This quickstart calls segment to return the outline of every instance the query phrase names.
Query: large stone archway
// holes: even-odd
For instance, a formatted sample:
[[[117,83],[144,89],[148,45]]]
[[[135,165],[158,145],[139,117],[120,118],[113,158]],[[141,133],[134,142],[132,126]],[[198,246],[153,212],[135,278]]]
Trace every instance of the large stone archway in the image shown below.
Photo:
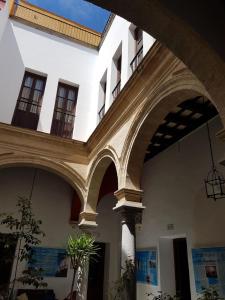
[[[49,171],[57,175],[62,178],[72,186],[76,192],[81,202],[82,207],[84,207],[84,198],[85,188],[84,184],[82,180],[77,172],[68,166],[58,162],[45,158],[38,156],[31,156],[12,153],[6,153],[0,155],[0,168],[19,167],[23,166],[26,167],[35,167]]]
[[[188,80],[184,77],[180,80],[170,80],[160,87],[157,94],[146,102],[137,115],[133,123],[124,145],[122,160],[121,164],[124,166],[121,176],[123,180],[122,183],[125,188],[139,191],[143,164],[147,147],[151,138],[160,124],[171,108],[176,106],[188,99],[192,99],[199,96],[203,96],[209,99],[208,93],[199,85],[198,81]],[[221,106],[210,99],[217,108],[217,109],[221,118]]]

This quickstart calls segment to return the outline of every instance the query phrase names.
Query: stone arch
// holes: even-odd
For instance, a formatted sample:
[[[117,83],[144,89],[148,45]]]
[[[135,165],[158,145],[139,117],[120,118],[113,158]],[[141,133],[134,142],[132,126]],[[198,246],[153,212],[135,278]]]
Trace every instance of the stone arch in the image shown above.
[[[53,161],[49,159],[41,157],[27,156],[18,154],[10,153],[0,154],[0,168],[7,168],[19,166],[19,167],[23,166],[32,167],[37,167],[41,169],[49,171],[61,177],[73,187],[77,194],[81,202],[82,207],[84,207],[84,199],[85,187],[84,183],[82,179],[76,171],[62,163]]]
[[[179,81],[172,79],[161,86],[154,96],[150,97],[138,112],[127,137],[123,150],[121,166],[123,164],[123,172],[121,176],[122,179],[120,188],[126,188],[140,190],[140,182],[144,158],[146,149],[150,140],[160,123],[170,110],[171,108],[176,106],[186,100],[194,98],[199,96],[203,96],[210,100],[216,108],[221,117],[221,105],[211,100],[210,97],[201,84],[197,80],[189,79],[184,77]]]
[[[109,147],[108,148],[101,151],[96,157],[91,165],[87,181],[88,192],[87,195],[86,207],[85,211],[88,212],[92,213],[96,213],[99,192],[102,181],[105,173],[110,164],[113,163],[115,167],[117,175],[117,181],[119,177],[119,161],[117,156],[116,153],[113,148]]]

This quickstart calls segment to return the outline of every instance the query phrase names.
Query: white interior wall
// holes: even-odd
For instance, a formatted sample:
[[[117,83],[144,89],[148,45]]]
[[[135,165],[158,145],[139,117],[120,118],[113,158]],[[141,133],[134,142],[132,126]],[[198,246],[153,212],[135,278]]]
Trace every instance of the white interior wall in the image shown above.
[[[73,193],[72,187],[59,177],[46,171],[38,170],[37,176],[35,182],[32,199],[33,206],[33,210],[37,219],[41,219],[43,221],[42,228],[46,235],[42,240],[41,247],[60,248],[66,249],[66,245],[68,236],[73,233],[73,229],[69,224],[71,204]],[[34,170],[33,168],[11,168],[7,169],[2,169],[0,173],[0,190],[1,212],[12,213],[16,211],[17,196],[29,196],[33,178]],[[72,273],[69,268],[67,278],[45,278],[49,289],[53,289],[58,299],[63,299],[70,292],[70,285],[72,278]],[[21,272],[25,266],[21,264],[19,270]],[[5,232],[3,225],[0,229],[1,232]]]
[[[182,140],[161,153],[149,161],[145,163],[144,167],[142,185],[144,192],[144,196],[143,203],[146,208],[143,215],[143,223],[142,230],[137,233],[137,248],[159,247],[160,238],[164,237],[179,236],[186,236],[187,240],[191,289],[193,300],[196,296],[191,251],[195,247],[225,246],[225,239],[222,228],[225,228],[225,221],[224,217],[225,205],[224,199],[216,201],[206,198],[204,180],[210,169],[210,156],[206,128],[202,127],[191,134],[187,136]],[[214,154],[217,162],[221,160],[224,155],[225,149],[224,145],[215,135],[222,127],[218,117],[210,122],[210,128],[212,137]],[[156,291],[149,286],[138,284],[138,299],[142,299],[143,295],[149,290]],[[168,230],[168,224],[174,224],[174,230]],[[218,168],[225,173],[224,167],[219,164]],[[156,290],[160,290],[160,285]]]

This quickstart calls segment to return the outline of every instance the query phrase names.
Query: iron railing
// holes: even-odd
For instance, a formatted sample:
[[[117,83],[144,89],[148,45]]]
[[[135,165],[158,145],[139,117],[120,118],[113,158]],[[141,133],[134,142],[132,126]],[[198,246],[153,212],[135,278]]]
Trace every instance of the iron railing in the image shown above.
[[[132,72],[133,73],[136,69],[142,60],[143,58],[143,46],[142,46],[137,53],[133,59],[130,64]]]
[[[112,92],[113,98],[114,99],[117,97],[120,92],[121,88],[121,79],[116,85]]]
[[[98,113],[99,119],[99,123],[101,121],[104,116],[105,112],[105,104],[103,104],[103,105],[99,111]]]
[[[80,27],[71,21],[63,20],[59,17],[54,17],[51,13],[39,11],[40,10],[34,8],[28,4],[24,3],[25,4],[15,4],[13,17],[34,24],[35,26],[39,26],[50,31],[63,35],[69,38],[75,39],[88,44],[94,47],[98,47],[100,43],[101,39],[101,35],[96,32],[90,31],[82,27]]]

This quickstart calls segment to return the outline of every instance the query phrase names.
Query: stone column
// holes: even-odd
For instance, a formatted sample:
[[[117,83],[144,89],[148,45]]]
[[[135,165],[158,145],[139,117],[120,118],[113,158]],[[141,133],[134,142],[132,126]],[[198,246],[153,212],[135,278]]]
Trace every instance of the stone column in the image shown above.
[[[136,300],[136,285],[135,262],[136,242],[136,238],[135,229],[136,221],[140,216],[144,208],[141,202],[142,195],[142,191],[137,191],[125,189],[116,192],[115,195],[119,201],[114,209],[114,210],[120,213],[121,219],[122,228],[121,245],[121,275],[123,276],[127,270],[131,270],[128,274],[129,278],[127,281],[127,285],[126,298],[130,300]]]

